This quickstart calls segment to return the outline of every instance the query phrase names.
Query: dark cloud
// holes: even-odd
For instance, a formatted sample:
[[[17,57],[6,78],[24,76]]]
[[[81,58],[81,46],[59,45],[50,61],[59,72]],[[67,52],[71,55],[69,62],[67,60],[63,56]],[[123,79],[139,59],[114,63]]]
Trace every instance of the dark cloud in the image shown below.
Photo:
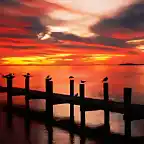
[[[131,5],[122,12],[119,13],[119,14],[112,18],[107,18],[103,19],[98,23],[94,25],[90,28],[92,32],[102,35],[105,35],[114,33],[119,32],[120,34],[124,32],[125,33],[144,32],[144,1],[140,1],[136,3]],[[122,29],[124,28],[123,32],[121,32],[121,28]],[[127,28],[127,32],[126,31]]]
[[[40,32],[45,31],[45,28],[41,23],[39,19],[39,18],[33,16],[29,17],[25,17],[27,16],[23,17],[17,17],[21,25],[17,25],[11,24],[11,21],[8,22],[10,23],[1,23],[0,21],[0,27],[2,31],[4,27],[6,29],[8,30],[5,32],[1,32],[0,34],[0,37],[5,38],[15,38],[19,39],[24,38],[34,39],[37,38],[36,34]],[[22,30],[26,31],[24,32],[26,33],[21,33],[23,32],[19,33],[14,31],[10,31],[9,29],[11,28],[16,28]],[[25,27],[25,23],[29,23],[29,25],[26,25]],[[16,18],[15,16],[14,18]]]
[[[37,33],[35,32],[40,32],[45,31],[45,27],[41,24],[40,19],[37,17],[33,17],[35,16],[31,17],[33,16],[29,17],[22,17],[21,19],[25,21],[26,22],[32,23],[31,24],[31,25],[24,28],[30,30],[32,30],[30,31]]]
[[[36,46],[28,46],[30,45],[22,46],[17,46],[13,45],[15,46],[11,45],[5,45],[7,46],[3,46],[2,48],[6,48],[17,49],[29,49],[36,48]]]
[[[67,40],[76,41],[83,42],[83,38],[80,37],[73,34],[60,32],[52,32],[51,36],[59,40]]]
[[[0,5],[7,6],[19,6],[20,4],[21,3],[16,0],[0,0]]]
[[[123,48],[134,48],[135,45],[133,44],[129,44],[127,43],[123,40],[112,38],[110,38],[102,36],[91,37],[85,38],[80,37],[72,34],[68,34],[60,32],[55,32],[50,36],[54,37],[59,40],[67,40],[79,42],[83,42],[87,44],[101,44],[105,46],[111,46]]]
[[[101,36],[96,36],[98,37],[94,37],[90,38],[91,42],[91,43],[95,43],[102,44],[106,46],[113,46],[123,48],[132,48],[135,46],[132,44],[128,44],[123,40],[113,38]]]

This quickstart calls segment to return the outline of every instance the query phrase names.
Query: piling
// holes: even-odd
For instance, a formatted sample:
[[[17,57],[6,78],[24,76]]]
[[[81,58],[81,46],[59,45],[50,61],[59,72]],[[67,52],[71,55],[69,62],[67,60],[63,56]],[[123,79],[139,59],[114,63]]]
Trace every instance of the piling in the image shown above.
[[[29,111],[30,112],[29,95],[30,87],[30,77],[31,77],[29,73],[28,72],[25,76],[24,74],[25,80],[25,102],[26,108],[25,123],[25,135],[27,140],[29,140],[30,136],[30,125],[31,127],[30,123],[31,124],[29,117],[30,117],[29,113],[30,115]]]
[[[109,113],[110,115],[109,110],[109,103],[108,105],[109,101],[108,87],[108,83],[106,82],[104,82],[103,85],[104,100],[104,122],[105,132],[106,136],[109,135],[110,131],[110,126],[109,121],[110,117]]]
[[[51,79],[47,78],[46,79],[46,92],[48,95],[46,99],[46,118],[48,118],[48,122],[49,120],[51,124],[53,121],[53,81]]]
[[[84,83],[80,83],[80,105],[81,119],[81,132],[84,133],[85,127],[85,115],[84,102],[85,98],[84,100],[85,94],[85,84]]]
[[[71,124],[74,124],[74,105],[72,101],[70,104],[70,118]],[[73,97],[74,95],[74,79],[72,78],[70,78],[70,96]]]
[[[131,115],[131,99],[132,89],[130,88],[124,88],[124,114],[125,128],[125,136],[128,140],[131,136],[131,117],[130,119]]]
[[[5,78],[7,78],[7,104],[10,109],[12,106],[12,89],[13,85],[12,87],[13,83],[13,77],[9,76]]]
[[[28,72],[25,76],[24,74],[25,80],[25,93],[26,91],[25,98],[26,109],[28,112],[30,108],[29,103],[29,97],[30,83],[30,74]]]
[[[12,95],[13,81],[14,76],[15,78],[14,74],[10,73],[10,74],[3,76],[3,77],[7,79],[7,121],[8,127],[10,127],[11,129],[12,123],[12,111],[11,113],[12,107]]]

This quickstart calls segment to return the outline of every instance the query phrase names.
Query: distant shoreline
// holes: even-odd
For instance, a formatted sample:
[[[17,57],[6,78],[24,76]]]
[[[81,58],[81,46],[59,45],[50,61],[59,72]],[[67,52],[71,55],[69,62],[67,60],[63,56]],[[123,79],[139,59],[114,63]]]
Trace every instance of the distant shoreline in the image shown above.
[[[140,64],[128,63],[123,63],[118,65],[144,65],[144,64]]]
[[[140,65],[144,65],[144,64],[140,64],[128,63],[123,63],[119,64],[95,64],[81,65],[39,65],[41,64],[35,65],[0,65],[1,66],[133,66]]]

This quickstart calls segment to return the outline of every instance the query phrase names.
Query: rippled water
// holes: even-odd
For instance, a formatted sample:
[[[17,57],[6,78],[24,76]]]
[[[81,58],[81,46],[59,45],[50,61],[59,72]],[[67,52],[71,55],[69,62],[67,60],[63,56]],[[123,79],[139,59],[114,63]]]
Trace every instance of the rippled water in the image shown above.
[[[2,75],[10,72],[14,72],[16,76],[14,83],[14,87],[24,87],[24,79],[21,75],[29,71],[32,74],[31,83],[30,82],[31,89],[45,90],[45,78],[48,74],[52,75],[54,83],[54,92],[60,93],[64,93],[69,94],[69,81],[68,77],[72,74],[75,78],[75,93],[79,92],[79,84],[80,80],[86,80],[86,96],[94,98],[103,98],[102,91],[102,85],[101,81],[105,76],[109,76],[109,90],[110,98],[119,101],[123,101],[123,87],[132,87],[132,103],[144,103],[144,66],[18,66],[2,66],[0,67]],[[48,133],[44,125],[33,123],[32,132],[32,144],[38,143],[43,144],[47,143],[48,137]],[[110,124],[111,122],[111,130],[118,133],[123,133],[124,129],[123,117],[119,114],[111,113]],[[86,123],[91,126],[98,125],[103,123],[103,111],[95,111],[91,112],[86,112]],[[64,143],[70,143],[69,133],[68,133],[57,128],[54,128],[54,133],[53,131],[54,139],[55,143],[59,144]],[[21,133],[22,137],[19,137],[20,142],[16,143],[26,143],[25,140],[22,127],[23,123],[23,119],[21,118],[15,117],[14,127],[15,127],[13,135],[18,135],[16,134]],[[54,115],[62,117],[69,117],[69,105],[59,105],[54,107]],[[140,121],[136,121],[132,122],[132,135],[144,135],[144,124],[142,120]],[[12,138],[11,134],[7,130],[1,119],[1,125],[3,128],[1,131],[2,135],[0,137],[0,143],[8,143],[4,141],[7,136]],[[45,109],[45,101],[41,100],[35,100],[31,102],[31,107],[38,109]],[[80,116],[79,107],[75,105],[75,121],[80,121]],[[24,97],[15,97],[13,103],[24,104]],[[74,143],[77,144],[80,140],[78,136],[74,136]],[[1,101],[7,99],[4,93],[1,97]],[[5,85],[4,79],[0,78],[0,84]],[[88,140],[87,143],[96,143]]]

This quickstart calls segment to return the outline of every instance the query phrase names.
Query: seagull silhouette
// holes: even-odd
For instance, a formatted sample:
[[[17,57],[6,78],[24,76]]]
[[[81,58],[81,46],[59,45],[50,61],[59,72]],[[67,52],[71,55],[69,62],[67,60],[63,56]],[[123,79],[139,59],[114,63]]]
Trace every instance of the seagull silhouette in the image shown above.
[[[78,97],[78,93],[77,94],[76,92],[75,97]]]
[[[3,78],[14,78],[14,76],[15,78],[14,73],[10,73],[6,75],[2,75]]]
[[[50,77],[50,75],[49,75],[45,78],[49,79]]]
[[[25,77],[30,77],[30,73],[25,73],[27,74],[23,75]]]
[[[105,77],[102,81],[102,82],[106,82],[108,79],[108,77]]]
[[[28,76],[30,76],[30,73],[27,73]]]
[[[87,81],[81,80],[81,83],[85,83]]]
[[[52,81],[52,76],[51,78],[49,74],[46,78],[47,79],[50,81],[51,79]]]
[[[75,77],[71,76],[68,78],[71,79]]]

